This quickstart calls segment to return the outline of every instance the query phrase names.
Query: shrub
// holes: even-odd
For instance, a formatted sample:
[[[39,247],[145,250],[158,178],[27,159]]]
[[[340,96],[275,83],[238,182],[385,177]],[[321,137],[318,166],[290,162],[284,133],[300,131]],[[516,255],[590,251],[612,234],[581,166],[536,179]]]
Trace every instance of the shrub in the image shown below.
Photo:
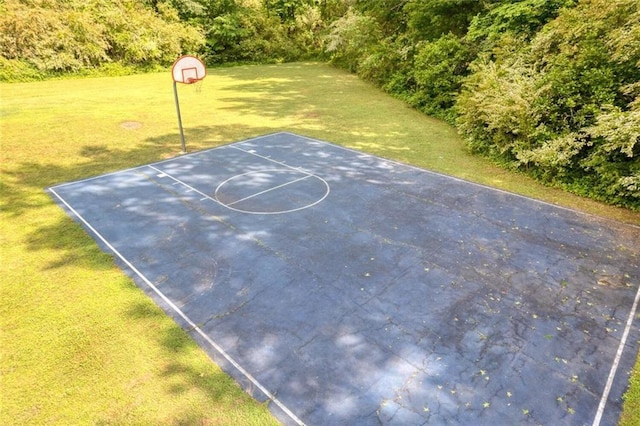
[[[96,67],[114,61],[135,65],[169,64],[180,54],[186,51],[194,52],[202,46],[204,40],[198,29],[180,23],[177,12],[166,3],[158,3],[158,12],[134,0],[122,0],[110,2],[95,0],[86,2],[77,0],[63,1],[43,1],[22,2],[15,0],[6,0],[3,12],[0,16],[0,51],[5,59],[27,62],[42,72],[69,71],[77,72],[83,69]]]
[[[331,27],[331,31],[327,39],[326,51],[330,56],[332,62],[353,72],[357,72],[362,62],[373,52],[382,36],[382,32],[377,23],[372,17],[350,10],[345,15],[333,23]]]
[[[557,17],[531,39],[531,43],[514,50],[495,50],[493,55],[473,65],[473,74],[465,81],[463,92],[458,99],[459,126],[472,150],[499,157],[513,165],[529,170],[536,177],[586,196],[640,210],[639,182],[640,170],[640,39],[640,4],[632,0],[609,2],[605,0],[592,0],[579,3],[574,9],[562,9]]]
[[[0,57],[0,81],[5,82],[24,82],[44,79],[44,74],[41,72],[34,66],[25,61],[18,59],[7,59],[1,56]]]
[[[473,151],[493,155],[498,155],[510,160],[515,160],[517,155],[524,146],[531,147],[540,135],[540,117],[532,105],[537,95],[538,75],[520,58],[516,57],[501,64],[491,61],[477,61],[472,67],[473,72],[466,80],[462,91],[458,99],[457,108],[459,115],[457,122],[460,130],[467,138],[468,144]]]
[[[452,34],[448,34],[432,42],[426,42],[419,44],[413,63],[413,75],[415,83],[414,93],[408,99],[411,104],[429,114],[451,119],[453,107],[462,84],[463,79],[468,73],[468,66],[473,56],[470,48],[459,38]]]

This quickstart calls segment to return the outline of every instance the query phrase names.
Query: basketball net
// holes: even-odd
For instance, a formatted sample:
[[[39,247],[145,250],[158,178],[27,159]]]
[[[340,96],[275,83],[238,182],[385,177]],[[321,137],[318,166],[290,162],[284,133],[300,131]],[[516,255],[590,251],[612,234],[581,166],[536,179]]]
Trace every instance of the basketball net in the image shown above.
[[[191,80],[187,83],[194,89],[195,93],[199,93],[198,94],[202,92],[203,84],[204,79],[189,79]]]

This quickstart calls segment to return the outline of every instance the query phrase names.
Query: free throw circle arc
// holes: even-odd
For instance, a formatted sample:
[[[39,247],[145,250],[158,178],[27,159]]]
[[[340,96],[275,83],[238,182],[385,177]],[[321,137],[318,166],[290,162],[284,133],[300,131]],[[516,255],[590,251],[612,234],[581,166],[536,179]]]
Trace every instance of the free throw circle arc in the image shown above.
[[[313,207],[324,200],[328,196],[330,191],[329,184],[320,177],[304,171],[295,169],[270,169],[266,170],[257,170],[233,176],[218,185],[213,198],[219,203],[228,209],[243,213],[268,215],[290,213]]]
[[[206,68],[203,62],[197,57],[190,55],[185,55],[178,58],[174,63],[172,67],[172,77],[175,82],[190,84],[202,80],[206,75]]]

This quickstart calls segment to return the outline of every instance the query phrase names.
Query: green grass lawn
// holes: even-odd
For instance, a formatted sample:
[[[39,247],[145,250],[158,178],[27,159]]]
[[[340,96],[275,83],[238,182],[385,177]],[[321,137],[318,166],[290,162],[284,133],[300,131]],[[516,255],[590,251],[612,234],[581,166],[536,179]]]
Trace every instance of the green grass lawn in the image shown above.
[[[170,72],[114,78],[75,79],[0,85],[1,201],[0,242],[2,262],[0,324],[1,424],[75,424],[79,423],[158,424],[275,424],[266,407],[254,401],[212,363],[198,346],[117,268],[111,256],[103,253],[89,236],[56,205],[43,189],[48,186],[173,157],[181,152]],[[349,74],[324,64],[291,64],[210,69],[199,93],[191,86],[179,86],[187,149],[193,151],[280,130],[295,132],[569,207],[639,225],[640,215],[544,187],[526,177],[502,170],[482,159],[468,154],[454,129],[440,121],[422,115]],[[640,424],[640,384],[635,374],[631,401],[627,402],[625,425]]]

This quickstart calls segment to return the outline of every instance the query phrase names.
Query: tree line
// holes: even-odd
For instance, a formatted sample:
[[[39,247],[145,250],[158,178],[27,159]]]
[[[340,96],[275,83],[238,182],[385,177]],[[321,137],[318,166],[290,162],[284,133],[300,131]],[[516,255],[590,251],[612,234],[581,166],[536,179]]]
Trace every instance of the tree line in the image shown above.
[[[240,62],[268,62],[320,58],[323,51],[323,38],[330,23],[348,9],[349,0],[0,0],[0,80],[9,81],[25,78],[47,77],[59,73],[80,72],[97,68],[117,70],[118,66],[144,68],[170,65],[179,55],[188,53],[200,56],[210,65]]]
[[[525,172],[549,184],[613,204],[640,211],[640,3],[636,0],[183,0],[4,0],[0,5],[0,80],[13,80],[18,75],[37,76],[117,65],[143,67],[166,66],[182,53],[199,54],[209,65],[239,62],[269,62],[308,59],[327,60],[356,74],[430,115],[438,116],[457,126],[471,151],[487,156],[509,168]]]

